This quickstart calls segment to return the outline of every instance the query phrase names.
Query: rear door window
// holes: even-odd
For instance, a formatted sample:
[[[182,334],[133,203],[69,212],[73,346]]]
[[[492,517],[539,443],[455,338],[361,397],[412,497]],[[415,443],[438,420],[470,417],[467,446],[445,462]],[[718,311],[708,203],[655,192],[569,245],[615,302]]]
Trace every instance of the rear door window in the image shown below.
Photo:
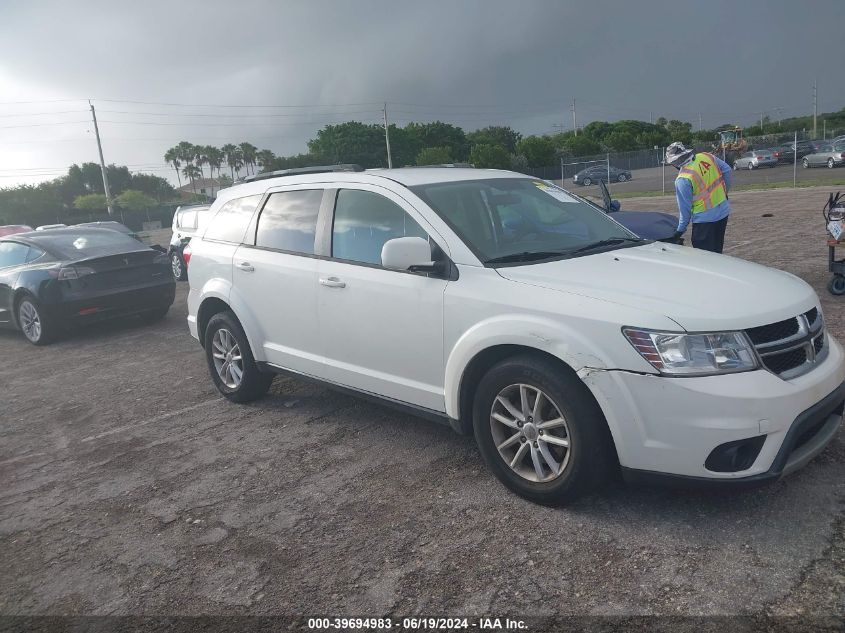
[[[315,248],[316,225],[323,194],[323,189],[313,189],[271,193],[267,200],[258,219],[256,238],[256,246],[301,254],[313,255]]]
[[[27,260],[27,256],[29,251],[29,247],[23,244],[15,242],[0,242],[0,269],[24,264]]]
[[[260,201],[262,195],[258,195],[248,196],[231,200],[222,206],[212,218],[204,235],[204,239],[241,244],[256,207]],[[210,214],[206,211],[199,211],[199,223],[201,227],[206,221]]]

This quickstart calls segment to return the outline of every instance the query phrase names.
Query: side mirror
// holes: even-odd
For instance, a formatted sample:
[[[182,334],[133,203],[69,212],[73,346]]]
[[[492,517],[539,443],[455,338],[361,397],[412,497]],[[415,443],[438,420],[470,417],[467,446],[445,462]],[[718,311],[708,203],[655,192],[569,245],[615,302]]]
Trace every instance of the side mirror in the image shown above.
[[[389,269],[400,270],[409,270],[415,272],[434,272],[436,268],[436,263],[432,261],[432,250],[428,241],[419,237],[403,237],[389,240],[384,243],[381,254],[382,266]]]
[[[618,212],[621,208],[621,204],[619,200],[613,199],[610,204],[609,211],[610,212]]]

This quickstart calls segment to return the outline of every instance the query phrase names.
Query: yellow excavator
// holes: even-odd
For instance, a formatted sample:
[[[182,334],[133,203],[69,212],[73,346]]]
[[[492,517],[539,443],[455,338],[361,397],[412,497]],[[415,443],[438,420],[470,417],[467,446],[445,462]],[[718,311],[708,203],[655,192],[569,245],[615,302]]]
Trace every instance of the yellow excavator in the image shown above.
[[[743,137],[743,129],[737,126],[720,131],[717,135],[717,143],[713,143],[713,151],[729,164],[733,165],[734,160],[747,151],[748,147],[747,141]]]

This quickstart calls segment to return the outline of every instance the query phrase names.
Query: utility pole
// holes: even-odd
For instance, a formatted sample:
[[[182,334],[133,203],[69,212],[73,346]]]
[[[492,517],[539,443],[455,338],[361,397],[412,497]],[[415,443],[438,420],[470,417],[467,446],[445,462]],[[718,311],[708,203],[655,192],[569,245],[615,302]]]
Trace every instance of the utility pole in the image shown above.
[[[558,131],[556,132],[558,133],[563,133],[565,130],[565,125],[566,124],[563,123],[559,124],[552,124],[552,128]]]
[[[576,111],[576,101],[574,97],[573,99],[571,108],[572,114],[574,135],[577,136],[578,130],[577,126]]]
[[[94,105],[89,101],[89,103],[92,114],[98,148],[105,195],[106,197],[108,214],[113,216],[113,211],[111,201],[111,197],[106,166],[104,160],[102,147],[98,127]]]
[[[701,112],[698,113],[699,123],[699,132],[701,132],[703,128],[702,123],[702,116]]]
[[[392,169],[392,160],[390,144],[389,137],[389,128],[387,116],[387,104],[385,101],[383,110],[384,122],[385,137],[387,154],[388,165],[388,169]]]
[[[764,116],[764,112],[761,112],[760,116],[760,120],[761,134],[763,134],[763,124],[764,126],[763,120]]]
[[[816,139],[817,137],[817,85],[816,79],[814,79],[813,90],[813,138]]]
[[[653,124],[653,111],[650,111],[650,124]]]

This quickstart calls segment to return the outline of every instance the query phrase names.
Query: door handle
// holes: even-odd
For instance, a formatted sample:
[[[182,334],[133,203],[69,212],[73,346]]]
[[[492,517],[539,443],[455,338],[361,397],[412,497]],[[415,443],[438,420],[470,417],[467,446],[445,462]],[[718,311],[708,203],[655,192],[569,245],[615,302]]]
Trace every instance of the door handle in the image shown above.
[[[250,272],[254,271],[254,267],[248,262],[238,262],[234,265],[239,269],[246,272]]]
[[[320,278],[319,281],[320,284],[331,288],[345,288],[347,284],[336,277],[329,277],[327,278]]]

